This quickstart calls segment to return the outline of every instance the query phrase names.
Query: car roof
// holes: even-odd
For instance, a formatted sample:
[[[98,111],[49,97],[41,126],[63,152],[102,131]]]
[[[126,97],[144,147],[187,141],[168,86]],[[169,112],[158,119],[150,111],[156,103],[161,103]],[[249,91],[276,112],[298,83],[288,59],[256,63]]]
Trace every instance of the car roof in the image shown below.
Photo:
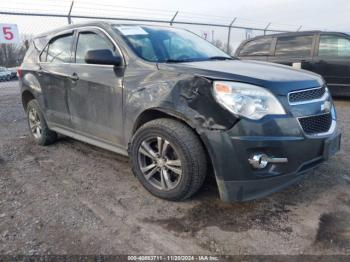
[[[76,24],[73,24],[57,28],[53,30],[42,33],[36,36],[35,38],[40,38],[58,34],[61,32],[72,29],[72,30],[81,27],[92,26],[103,27],[101,28],[106,27],[114,25],[127,26],[134,26],[153,27],[173,28],[175,27],[169,27],[171,26],[161,25],[149,25],[145,24],[125,23],[117,23],[110,21],[111,22],[101,21],[97,20],[97,21],[88,22]]]
[[[64,26],[56,28],[56,29],[45,32],[38,35],[34,38],[39,38],[48,36],[60,33],[60,32],[72,29],[72,30],[79,27],[88,26],[102,26],[102,27],[107,25],[111,23],[109,23],[101,21],[95,21],[91,22],[87,22],[85,23],[73,24]]]
[[[249,41],[260,38],[267,38],[271,37],[271,38],[275,37],[292,36],[302,35],[313,34],[320,34],[324,33],[335,34],[343,34],[350,35],[349,33],[344,32],[330,31],[312,30],[311,31],[307,31],[289,32],[279,33],[264,35],[254,37],[247,40],[245,41]]]

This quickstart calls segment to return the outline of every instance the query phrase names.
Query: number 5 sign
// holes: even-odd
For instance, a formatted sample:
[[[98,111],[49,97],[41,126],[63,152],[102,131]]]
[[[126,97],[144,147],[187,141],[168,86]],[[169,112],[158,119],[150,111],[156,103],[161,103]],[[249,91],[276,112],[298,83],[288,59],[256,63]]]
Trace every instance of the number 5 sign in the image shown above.
[[[19,36],[18,29],[16,24],[0,24],[0,42],[1,44],[5,44],[18,43],[19,41]]]

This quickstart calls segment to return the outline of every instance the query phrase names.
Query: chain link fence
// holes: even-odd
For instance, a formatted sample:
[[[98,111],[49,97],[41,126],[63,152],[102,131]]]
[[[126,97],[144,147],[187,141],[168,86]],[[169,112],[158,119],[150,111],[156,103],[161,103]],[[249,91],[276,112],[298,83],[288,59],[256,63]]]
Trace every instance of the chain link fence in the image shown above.
[[[254,21],[235,17],[208,16],[200,14],[181,12],[177,11],[173,12],[165,10],[124,7],[118,7],[122,12],[116,13],[116,6],[97,4],[83,5],[79,7],[76,3],[65,0],[61,2],[56,2],[53,6],[47,5],[45,10],[32,8],[29,12],[23,8],[4,8],[0,6],[0,23],[13,24],[17,24],[20,35],[20,41],[16,44],[0,44],[0,87],[5,86],[12,85],[16,78],[16,68],[21,64],[30,40],[33,36],[71,23],[77,24],[93,20],[101,20],[112,21],[116,23],[137,23],[159,25],[167,25],[179,27],[187,29],[201,36],[229,54],[233,55],[239,44],[245,39],[259,35],[300,30],[301,27],[284,29],[282,25],[274,25],[270,23],[263,25]],[[59,7],[64,7],[62,11]]]

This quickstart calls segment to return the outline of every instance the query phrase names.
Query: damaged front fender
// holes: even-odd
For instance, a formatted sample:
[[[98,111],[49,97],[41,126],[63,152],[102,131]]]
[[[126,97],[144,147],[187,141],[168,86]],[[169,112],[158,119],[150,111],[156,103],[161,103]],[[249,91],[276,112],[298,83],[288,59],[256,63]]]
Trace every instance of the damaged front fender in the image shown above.
[[[157,72],[143,79],[150,79],[148,83],[140,83],[137,88],[128,92],[125,98],[125,113],[126,135],[129,143],[133,134],[144,120],[141,119],[153,119],[158,117],[151,116],[146,114],[154,114],[159,111],[161,118],[163,115],[168,115],[185,122],[200,134],[205,130],[228,130],[239,120],[218,104],[215,100],[212,94],[212,81],[204,77],[184,74],[163,72]],[[154,78],[168,80],[153,82]],[[128,91],[128,81],[126,80],[124,86]]]

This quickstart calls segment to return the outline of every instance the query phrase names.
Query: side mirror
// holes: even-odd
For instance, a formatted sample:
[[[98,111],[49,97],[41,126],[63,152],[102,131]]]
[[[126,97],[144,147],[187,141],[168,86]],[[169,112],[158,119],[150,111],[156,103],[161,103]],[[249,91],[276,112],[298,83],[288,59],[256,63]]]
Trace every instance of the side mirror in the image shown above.
[[[108,49],[101,49],[99,50],[89,50],[86,54],[85,58],[85,62],[89,64],[112,65],[119,66],[123,65],[122,64],[122,59],[120,56],[116,56]]]

